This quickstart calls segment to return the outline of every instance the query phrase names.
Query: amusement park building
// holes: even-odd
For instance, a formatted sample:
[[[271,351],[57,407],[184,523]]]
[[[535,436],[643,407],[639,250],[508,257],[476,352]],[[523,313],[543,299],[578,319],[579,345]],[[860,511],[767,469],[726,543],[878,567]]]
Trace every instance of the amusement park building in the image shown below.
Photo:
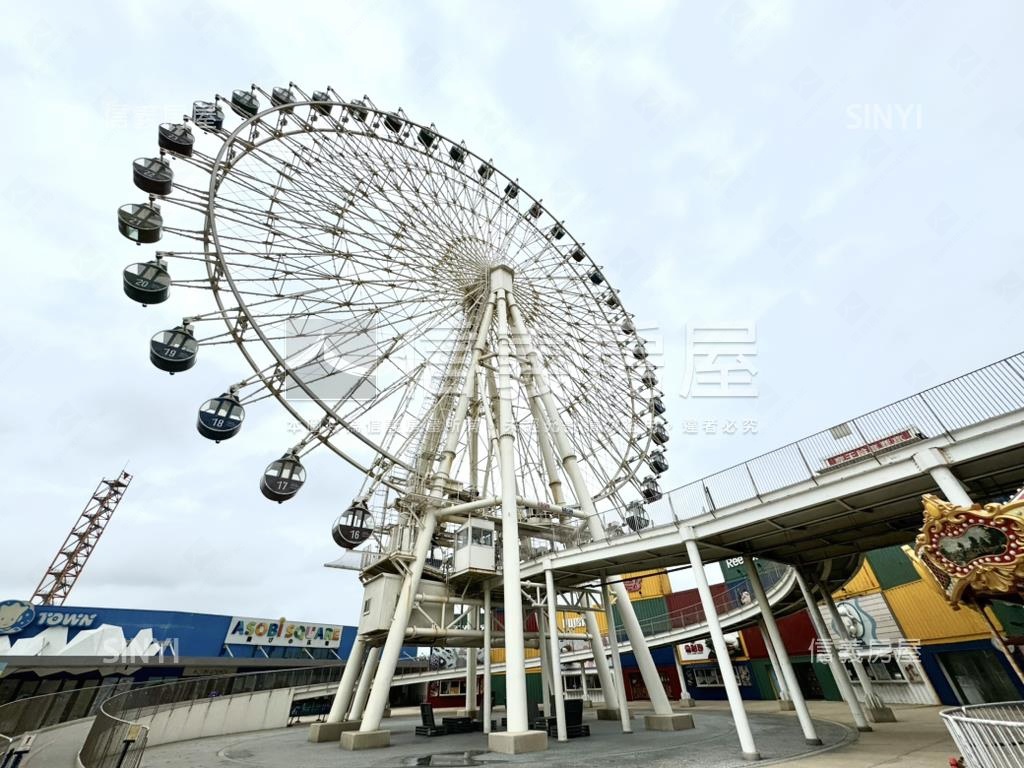
[[[241,673],[278,671],[282,679],[267,679],[269,688],[287,686],[287,677],[302,669],[305,681],[326,682],[339,679],[356,635],[356,627],[292,621],[282,618],[261,618],[181,612],[61,606],[34,606],[18,601],[1,601],[0,608],[5,619],[0,622],[0,704],[27,697],[101,685],[111,693],[182,679]],[[416,671],[425,667],[426,661],[416,659],[417,648],[404,648],[398,665],[402,671]],[[230,694],[212,687],[211,694]]]
[[[871,551],[854,577],[834,597],[871,677],[888,704],[971,704],[1021,698],[1024,689],[1001,650],[993,643],[988,623],[974,611],[951,609],[909,549],[897,546]],[[841,700],[840,692],[824,654],[839,652],[855,691],[861,686],[849,661],[849,648],[842,645],[835,627],[829,627],[834,636],[823,644],[805,610],[781,618],[777,622],[805,699]],[[696,590],[673,591],[665,573],[640,573],[623,576],[636,613],[648,634],[655,634],[701,621],[703,610]],[[673,700],[681,696],[680,674],[693,699],[725,699],[725,689],[710,643],[706,640],[652,648],[652,655],[667,693]],[[734,669],[744,699],[772,699],[780,694],[764,639],[756,627],[748,627],[730,637]],[[721,608],[750,601],[750,587],[742,565],[725,561],[722,568],[725,582],[711,586]],[[566,666],[563,677],[567,696],[593,699],[600,695],[598,677],[592,662]],[[997,601],[994,608],[994,622],[1011,644],[1024,644],[1024,609]],[[436,706],[463,707],[465,679],[455,678],[428,683],[427,699]],[[649,697],[633,654],[622,656],[627,699],[640,701]],[[540,668],[527,670],[528,698],[540,702],[543,688]],[[563,631],[584,630],[573,618],[560,614],[558,623]],[[504,677],[498,674],[493,683],[496,704],[504,703]],[[492,651],[492,663],[505,663],[504,648]],[[598,613],[601,632],[607,634],[607,621]],[[538,650],[527,648],[527,659],[538,658]],[[536,619],[527,620],[528,631],[537,631]],[[576,650],[571,642],[564,650]]]

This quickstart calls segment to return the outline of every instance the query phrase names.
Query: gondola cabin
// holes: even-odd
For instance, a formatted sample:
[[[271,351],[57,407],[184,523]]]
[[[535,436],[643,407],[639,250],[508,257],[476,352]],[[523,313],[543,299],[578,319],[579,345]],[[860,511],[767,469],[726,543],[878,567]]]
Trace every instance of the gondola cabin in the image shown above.
[[[669,465],[662,450],[653,450],[649,456],[648,463],[652,471],[657,474],[661,474],[669,470]]]
[[[200,434],[208,439],[218,442],[235,436],[239,431],[244,420],[245,412],[237,397],[229,393],[225,393],[220,396],[206,401],[199,411],[197,422],[197,429]]]
[[[243,90],[236,90],[232,92],[231,103],[231,109],[238,115],[244,119],[248,119],[255,116],[259,110],[259,100],[253,93]]]
[[[295,454],[285,454],[284,456],[268,465],[261,479],[260,486],[261,493],[267,498],[279,503],[293,498],[305,482],[305,470]]]
[[[158,304],[167,300],[171,283],[171,279],[166,267],[166,263],[158,256],[154,261],[129,265],[123,272],[123,288],[126,295],[133,300],[145,306],[151,304]]]
[[[172,374],[190,369],[194,366],[199,345],[190,328],[185,326],[180,326],[173,329],[158,332],[150,341],[150,359],[153,365],[159,369]]]
[[[314,103],[311,107],[317,112],[324,115],[330,115],[334,105],[330,103],[332,100],[328,93],[324,91],[314,91],[311,98]]]
[[[332,537],[337,545],[346,549],[353,549],[357,547],[369,538],[373,531],[373,518],[365,501],[360,499],[353,502],[350,506],[336,521],[332,529]]]
[[[650,519],[643,504],[638,501],[632,501],[627,504],[625,522],[628,527],[634,532],[638,532],[646,528],[650,525]]]
[[[662,496],[659,485],[654,476],[648,476],[641,482],[641,492],[645,502],[650,503],[660,500]]]

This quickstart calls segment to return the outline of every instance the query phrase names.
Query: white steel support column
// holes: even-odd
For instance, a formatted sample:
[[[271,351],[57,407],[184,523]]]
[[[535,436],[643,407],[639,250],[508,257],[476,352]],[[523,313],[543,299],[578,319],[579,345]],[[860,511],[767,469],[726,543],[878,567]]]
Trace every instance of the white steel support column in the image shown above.
[[[585,704],[590,702],[585,663],[581,661],[579,664],[581,679],[581,690]]]
[[[822,743],[817,734],[781,635],[774,617],[755,563],[751,557],[743,556],[745,567],[764,625],[768,633],[766,638],[767,643],[773,646],[795,709],[807,745],[818,745]]]
[[[582,511],[587,517],[588,527],[593,540],[600,541],[607,537],[578,464],[576,453],[567,436],[556,401],[547,384],[545,369],[538,353],[533,349],[528,328],[514,300],[510,305],[510,317],[520,355],[527,358],[534,377],[534,384],[548,418],[548,426],[559,455],[565,475],[568,479]],[[646,685],[655,713],[659,715],[671,715],[673,710],[665,692],[645,638],[630,601],[628,593],[621,581],[617,581],[612,585],[619,607],[620,615],[639,669]]]
[[[963,485],[952,472],[948,465],[948,457],[940,448],[927,448],[913,455],[913,462],[921,472],[927,472],[937,484],[947,501],[956,505],[968,507],[973,504]]]
[[[352,704],[350,720],[358,720],[363,716],[371,688],[371,683],[377,670],[382,650],[380,646],[371,647],[367,655],[364,670],[360,677],[359,684]]]
[[[744,757],[751,760],[761,759],[755,745],[747,715],[736,679],[729,652],[699,551],[697,543],[692,537],[686,537],[685,544],[698,591],[708,624],[709,631],[726,692],[730,708]]]
[[[930,469],[929,473],[939,486],[948,501],[959,506],[970,506],[974,503],[958,479],[952,472],[948,466],[937,466]]]
[[[357,635],[348,657],[340,683],[327,718],[327,723],[338,723],[343,721],[350,705],[356,683],[363,665],[363,661],[366,651],[366,646],[362,636]]]
[[[775,651],[775,647],[769,640],[768,631],[763,618],[758,618],[758,624],[759,630],[765,642],[766,649],[768,653],[771,666],[774,673],[776,682],[779,688],[778,695],[780,703],[790,704],[786,679],[780,666],[778,657]]]
[[[607,651],[605,647],[595,613],[588,610],[583,612],[586,628],[590,638],[592,652],[599,681],[601,686],[604,702],[601,709],[608,710],[616,710],[618,706],[618,700],[608,662]]]
[[[542,701],[540,702],[542,715],[546,718],[552,716],[550,699],[553,694],[553,680],[547,630],[544,612],[538,608],[532,611],[537,623],[542,684]]]
[[[830,650],[827,657],[830,670],[844,700],[848,705],[855,723],[859,731],[864,732],[872,731],[856,693],[848,677],[845,667],[836,654]],[[811,589],[803,575],[798,568],[794,568],[796,579],[806,604],[808,613],[816,633],[821,640],[826,643],[830,640],[830,635],[817,603],[813,596]]]
[[[841,646],[849,649],[850,660],[861,686],[869,716],[873,722],[895,722],[896,718],[893,712],[875,691],[872,682],[856,649],[856,645],[852,640],[830,592],[823,583],[819,583],[818,588],[822,596],[831,619],[842,642]]]
[[[491,699],[492,693],[491,664],[492,646],[492,635],[491,586],[488,582],[484,587],[483,644],[483,700],[482,704],[483,712],[483,732],[487,734],[491,733],[492,707]]]
[[[680,685],[680,696],[679,700],[682,705],[688,707],[693,707],[695,703],[687,687],[685,677],[679,657],[678,646],[671,646],[675,667]]]
[[[436,518],[429,511],[420,518],[421,527],[416,541],[414,561],[404,581],[395,610],[394,619],[386,638],[360,729],[361,733],[377,731],[387,705],[392,681],[405,636],[415,597],[417,593],[436,524]],[[462,426],[465,421],[476,380],[476,372],[492,320],[494,304],[490,302],[483,307],[469,363],[449,429],[431,492],[432,497],[441,497],[453,464]]]
[[[475,717],[478,711],[476,702],[477,698],[477,658],[475,646],[466,648],[467,658],[465,690],[466,701],[465,705],[466,716]],[[475,605],[469,607],[469,629],[474,630],[479,629],[480,607]]]
[[[557,621],[557,601],[550,561],[547,561],[545,571],[545,580],[547,595],[547,607],[548,629],[550,648],[549,654],[557,730],[557,740],[561,742],[568,741],[565,714],[565,703],[564,698],[559,633]]]
[[[625,681],[614,615],[611,603],[609,589],[603,578],[601,582],[602,598],[605,608],[614,672],[622,729],[624,733],[632,733],[630,714],[628,708],[628,702],[625,690]]]
[[[525,673],[525,661],[518,525],[518,513],[514,455],[515,437],[511,399],[511,360],[513,352],[510,336],[507,296],[511,295],[512,273],[506,268],[498,267],[491,272],[492,289],[497,291],[496,315],[497,327],[496,361],[498,373],[499,415],[498,438],[503,554],[502,558],[506,662],[506,698],[508,734],[521,733],[529,730]]]

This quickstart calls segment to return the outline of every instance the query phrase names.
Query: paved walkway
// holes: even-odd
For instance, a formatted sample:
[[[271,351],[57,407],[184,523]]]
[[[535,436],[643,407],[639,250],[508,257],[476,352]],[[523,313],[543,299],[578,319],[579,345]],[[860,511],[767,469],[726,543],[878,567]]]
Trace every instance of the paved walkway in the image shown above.
[[[634,734],[623,735],[617,723],[589,721],[593,736],[560,744],[552,740],[548,752],[514,756],[486,753],[486,737],[478,733],[432,738],[415,737],[411,729],[417,721],[410,711],[398,711],[386,724],[392,731],[393,746],[389,749],[349,753],[332,744],[310,744],[305,726],[199,740],[150,748],[143,759],[144,768],[281,768],[325,768],[343,765],[347,768],[392,768],[481,766],[502,762],[522,766],[598,768],[675,768],[684,764],[709,768],[737,768],[744,765],[726,702],[701,702],[689,712],[694,715],[696,729],[674,733],[644,732],[641,719],[633,719]],[[764,759],[759,764],[791,768],[873,768],[884,766],[907,768],[942,768],[956,750],[938,715],[939,707],[895,707],[899,723],[877,725],[872,733],[858,734],[853,728],[848,709],[839,702],[810,702],[823,747],[806,747],[794,713],[779,713],[775,702],[746,702],[757,745]],[[88,729],[87,721],[42,733],[25,768],[73,768],[75,753]],[[641,704],[634,706],[638,712],[648,708]]]
[[[643,731],[641,719],[634,719],[635,734],[623,735],[617,723],[590,721],[593,736],[560,744],[552,740],[548,752],[511,756],[486,752],[486,737],[478,733],[432,738],[414,737],[412,727],[418,720],[399,710],[386,724],[392,731],[392,748],[344,754],[333,744],[309,744],[304,726],[267,732],[214,738],[147,749],[145,768],[170,768],[185,765],[195,768],[278,768],[282,765],[321,768],[343,764],[348,768],[401,768],[417,766],[475,766],[506,762],[518,766],[562,766],[632,768],[675,768],[681,765],[698,765],[702,768],[737,768],[745,765],[725,702],[701,702],[691,711],[697,724],[695,730],[669,733]],[[794,713],[779,713],[775,702],[746,702],[756,742],[763,759],[761,763],[796,768],[902,766],[909,768],[946,766],[955,749],[938,716],[938,707],[897,707],[898,723],[878,725],[872,733],[858,734],[853,728],[847,707],[837,702],[812,702],[812,709],[823,747],[806,747]]]

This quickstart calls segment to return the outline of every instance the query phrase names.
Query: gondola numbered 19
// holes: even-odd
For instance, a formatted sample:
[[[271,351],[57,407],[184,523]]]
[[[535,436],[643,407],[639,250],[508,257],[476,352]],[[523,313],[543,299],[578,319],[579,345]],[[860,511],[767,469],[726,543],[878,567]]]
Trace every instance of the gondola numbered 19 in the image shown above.
[[[188,370],[194,366],[198,349],[198,342],[193,335],[191,326],[186,323],[173,329],[162,331],[153,336],[150,343],[150,359],[155,367],[171,374]]]
[[[305,482],[305,470],[295,453],[286,453],[284,456],[268,465],[261,479],[260,490],[264,497],[279,503],[293,498]]]
[[[365,500],[357,499],[350,506],[337,520],[332,529],[332,537],[338,546],[348,549],[354,549],[368,539],[373,531],[373,519]]]

